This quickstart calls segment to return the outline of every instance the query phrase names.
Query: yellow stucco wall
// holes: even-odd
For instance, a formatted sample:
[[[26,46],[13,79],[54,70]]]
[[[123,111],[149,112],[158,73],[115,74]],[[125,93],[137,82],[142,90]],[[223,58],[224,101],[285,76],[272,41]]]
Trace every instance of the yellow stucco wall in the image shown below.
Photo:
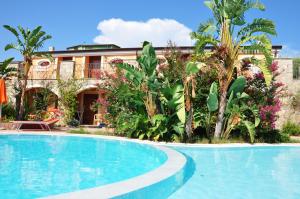
[[[30,69],[29,74],[29,79],[56,79],[56,76],[57,66],[55,63],[51,63],[49,66],[45,67],[43,67],[39,66],[39,62],[44,61],[49,61],[50,63],[50,60],[45,58],[36,58],[33,60],[33,64]]]
[[[78,79],[83,78],[83,74],[85,67],[85,57],[81,57],[83,56],[79,57],[74,57],[73,60],[75,63],[75,65],[74,78]]]
[[[56,79],[56,75],[59,70],[59,66],[62,60],[62,57],[57,57],[53,63],[48,67],[41,69],[41,67],[38,67],[38,62],[42,61],[43,60],[48,60],[44,58],[38,58],[38,57],[33,60],[33,65],[31,69],[29,74],[29,78],[34,79]],[[105,55],[101,56],[101,63],[102,69],[109,71],[113,70],[110,64],[109,64],[112,60],[117,59],[121,59],[131,64],[136,65],[135,61],[137,57],[135,52],[130,53],[132,54],[109,55]],[[87,56],[77,56],[72,58],[75,63],[75,66],[74,77],[78,79],[85,78],[89,77],[88,76],[88,69],[89,57]],[[248,54],[241,54],[238,59],[242,59],[247,57],[251,57],[254,55]],[[255,54],[254,56],[259,59],[263,59],[263,55],[259,54]],[[163,58],[162,52],[158,52],[157,55],[159,58]]]

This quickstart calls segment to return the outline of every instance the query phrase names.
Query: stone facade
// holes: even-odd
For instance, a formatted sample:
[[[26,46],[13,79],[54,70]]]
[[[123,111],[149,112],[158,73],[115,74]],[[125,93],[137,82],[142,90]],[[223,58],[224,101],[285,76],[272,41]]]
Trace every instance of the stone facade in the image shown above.
[[[287,91],[286,96],[281,98],[283,105],[282,103],[282,108],[279,114],[279,118],[276,125],[279,130],[285,122],[290,121],[300,124],[300,110],[294,110],[292,107],[292,99],[295,94],[299,92],[300,92],[300,79],[293,79],[293,59],[285,58],[277,58],[279,59],[274,60],[278,62],[280,75],[278,76],[276,80],[285,84]]]

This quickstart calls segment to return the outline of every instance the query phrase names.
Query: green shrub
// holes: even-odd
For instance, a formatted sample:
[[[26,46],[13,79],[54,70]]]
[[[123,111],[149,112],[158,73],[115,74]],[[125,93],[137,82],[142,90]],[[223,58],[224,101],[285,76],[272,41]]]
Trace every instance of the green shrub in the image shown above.
[[[8,103],[8,104],[3,105],[2,110],[2,117],[4,118],[1,118],[5,121],[10,121],[15,119],[16,113],[15,108],[12,103]]]
[[[70,119],[67,123],[68,126],[71,127],[77,127],[81,124],[80,123],[77,119],[71,118],[73,119]]]
[[[63,107],[64,113],[64,122],[70,126],[76,126],[78,122],[75,121],[77,110],[78,105],[77,98],[77,93],[80,88],[81,88],[82,84],[78,80],[72,79],[68,79],[70,80],[59,80],[58,82],[58,86],[60,95],[59,102],[62,107]]]
[[[274,130],[268,130],[270,131],[265,130],[261,130],[257,131],[256,138],[256,142],[265,143],[274,143],[289,142],[290,140],[289,134],[283,133],[278,130],[272,129]]]
[[[295,135],[295,136],[300,135],[300,125],[294,123],[290,121],[289,121],[285,123],[282,128],[281,132],[282,134]]]

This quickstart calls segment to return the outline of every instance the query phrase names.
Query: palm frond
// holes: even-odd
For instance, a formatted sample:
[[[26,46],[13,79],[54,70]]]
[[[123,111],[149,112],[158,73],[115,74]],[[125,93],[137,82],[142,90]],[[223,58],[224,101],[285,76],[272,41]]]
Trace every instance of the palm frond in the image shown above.
[[[3,27],[12,33],[13,33],[18,39],[19,35],[16,29],[8,25],[4,25]]]
[[[25,41],[26,41],[28,37],[24,28],[19,25],[18,28],[18,29],[22,36],[24,40]]]
[[[211,35],[197,34],[199,33],[193,32],[191,34],[191,38],[196,40],[195,48],[195,52],[198,53],[203,53],[205,49],[205,48],[207,45],[216,46],[218,44],[218,40],[217,40]]]
[[[35,36],[35,34],[36,36],[38,32],[39,34],[40,30],[41,32],[42,26],[39,26],[37,27],[33,30],[32,31],[29,35],[28,37],[31,38]]]
[[[258,19],[254,19],[252,23],[248,24],[244,27],[238,32],[237,37],[242,38],[242,39],[246,37],[252,36],[255,33],[266,33],[272,35],[277,35],[274,23],[270,20],[261,18],[256,18]]]
[[[213,19],[210,19],[204,23],[201,23],[197,31],[197,33],[202,34],[213,34],[217,29],[217,27]]]
[[[257,1],[250,1],[246,3],[246,8],[247,10],[252,9],[258,9],[262,11],[266,10],[265,9],[264,3],[263,5],[260,1],[256,0]]]
[[[19,48],[19,46],[14,44],[7,44],[4,49],[6,50],[4,51],[6,51],[10,49],[14,49],[18,50]]]
[[[16,68],[10,67],[9,65],[13,60],[15,58],[10,58],[5,60],[1,63],[0,64],[0,74],[1,78],[4,78],[10,75],[11,75],[13,74],[11,73],[16,71]]]

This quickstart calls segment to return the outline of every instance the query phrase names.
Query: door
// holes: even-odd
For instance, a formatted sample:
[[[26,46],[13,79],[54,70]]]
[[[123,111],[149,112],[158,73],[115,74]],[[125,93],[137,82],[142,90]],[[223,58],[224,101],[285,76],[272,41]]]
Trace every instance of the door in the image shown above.
[[[91,110],[91,106],[98,98],[98,94],[84,94],[83,105],[84,110],[83,115],[83,119],[82,117],[83,124],[88,125],[94,124],[93,123],[93,121],[95,112]]]
[[[89,57],[88,74],[88,78],[95,78],[99,77],[99,74],[101,66],[101,56],[91,56]]]

